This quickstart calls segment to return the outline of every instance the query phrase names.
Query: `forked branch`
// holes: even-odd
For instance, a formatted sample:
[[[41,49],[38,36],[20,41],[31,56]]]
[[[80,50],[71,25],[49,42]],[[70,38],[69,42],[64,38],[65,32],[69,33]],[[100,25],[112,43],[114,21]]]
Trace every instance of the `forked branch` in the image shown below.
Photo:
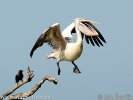
[[[28,66],[26,74],[26,79],[22,81],[17,84],[11,89],[4,94],[0,97],[0,100],[2,100],[7,97],[8,97],[9,100],[22,100],[24,98],[30,97],[31,96],[40,88],[43,83],[47,80],[54,83],[55,84],[59,83],[58,82],[58,80],[57,79],[50,76],[46,76],[37,83],[31,90],[26,93],[19,93],[12,95],[11,94],[16,90],[25,84],[29,82],[31,82],[31,80],[32,80],[34,76],[33,71],[30,70],[30,66],[29,68]]]
[[[22,81],[17,84],[11,89],[0,97],[0,100],[2,100],[11,94],[16,90],[25,84],[31,81],[34,76],[33,71],[31,71],[29,66],[28,66],[26,75],[26,79]]]
[[[50,76],[45,76],[42,80],[35,85],[31,90],[26,93],[19,93],[8,97],[9,100],[15,100],[20,99],[18,100],[22,99],[21,100],[24,98],[30,97],[31,96],[40,88],[43,83],[47,80],[54,83],[55,84],[59,83],[58,82],[58,80]]]

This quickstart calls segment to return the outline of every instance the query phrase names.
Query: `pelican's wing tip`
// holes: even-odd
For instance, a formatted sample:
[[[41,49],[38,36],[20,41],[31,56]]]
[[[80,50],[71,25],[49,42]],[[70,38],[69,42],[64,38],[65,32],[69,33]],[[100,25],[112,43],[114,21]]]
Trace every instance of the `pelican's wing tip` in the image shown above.
[[[33,54],[31,51],[30,56],[31,59],[33,55]]]

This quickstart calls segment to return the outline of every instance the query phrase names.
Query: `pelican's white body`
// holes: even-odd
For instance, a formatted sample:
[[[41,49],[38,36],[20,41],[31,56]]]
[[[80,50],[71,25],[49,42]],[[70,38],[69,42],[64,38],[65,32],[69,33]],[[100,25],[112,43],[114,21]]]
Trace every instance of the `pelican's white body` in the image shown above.
[[[76,26],[75,28],[77,35],[77,40],[75,42],[71,43],[67,43],[66,46],[65,50],[62,50],[56,51],[53,53],[48,55],[47,57],[50,58],[54,58],[58,60],[56,61],[74,61],[78,58],[79,58],[81,54],[83,49],[83,45],[82,40],[81,33],[77,28]],[[75,23],[73,23],[66,28],[62,33],[63,37],[70,37],[68,38],[72,37],[72,35],[67,33],[70,33],[70,29],[71,31],[73,27],[77,25],[74,25],[79,23],[75,20]],[[60,25],[57,23],[55,24],[53,25]]]
[[[81,53],[82,53],[83,47],[82,43],[68,43],[66,47],[66,50],[64,52],[64,56],[61,56],[62,59],[61,60],[71,61],[75,61],[76,59],[80,57]]]

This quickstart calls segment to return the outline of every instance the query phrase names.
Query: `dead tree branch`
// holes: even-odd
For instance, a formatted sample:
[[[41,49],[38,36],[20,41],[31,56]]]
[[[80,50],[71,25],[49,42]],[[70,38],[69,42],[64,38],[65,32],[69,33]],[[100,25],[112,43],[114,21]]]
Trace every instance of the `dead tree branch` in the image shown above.
[[[26,79],[20,82],[18,82],[20,83],[15,86],[10,90],[4,94],[0,97],[0,100],[2,100],[11,94],[16,90],[22,86],[23,85],[31,81],[34,76],[33,71],[30,70],[29,66],[28,66],[26,75]]]
[[[58,82],[58,80],[57,79],[50,76],[45,76],[41,81],[34,86],[31,90],[26,93],[19,93],[8,97],[9,100],[14,100],[21,99],[22,100],[24,98],[30,97],[32,95],[40,88],[43,83],[47,80],[54,83],[55,84],[59,83]]]
[[[23,99],[31,96],[40,88],[43,83],[47,80],[54,83],[55,84],[59,83],[58,82],[58,80],[57,79],[50,76],[46,76],[37,83],[31,90],[26,93],[19,93],[12,95],[11,94],[16,90],[25,84],[29,82],[31,82],[31,80],[32,80],[34,76],[33,71],[30,70],[29,66],[28,66],[26,74],[26,79],[20,82],[15,86],[7,92],[0,97],[0,100],[2,100],[7,97],[8,97],[9,100],[23,100]]]

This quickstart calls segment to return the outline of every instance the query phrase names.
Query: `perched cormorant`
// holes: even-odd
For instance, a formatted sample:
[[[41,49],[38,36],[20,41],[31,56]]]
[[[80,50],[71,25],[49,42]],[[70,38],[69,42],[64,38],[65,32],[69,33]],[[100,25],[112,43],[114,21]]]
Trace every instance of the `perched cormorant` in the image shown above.
[[[19,81],[23,81],[23,72],[22,74],[23,70],[19,70],[16,76],[15,77],[15,78],[17,85]]]

